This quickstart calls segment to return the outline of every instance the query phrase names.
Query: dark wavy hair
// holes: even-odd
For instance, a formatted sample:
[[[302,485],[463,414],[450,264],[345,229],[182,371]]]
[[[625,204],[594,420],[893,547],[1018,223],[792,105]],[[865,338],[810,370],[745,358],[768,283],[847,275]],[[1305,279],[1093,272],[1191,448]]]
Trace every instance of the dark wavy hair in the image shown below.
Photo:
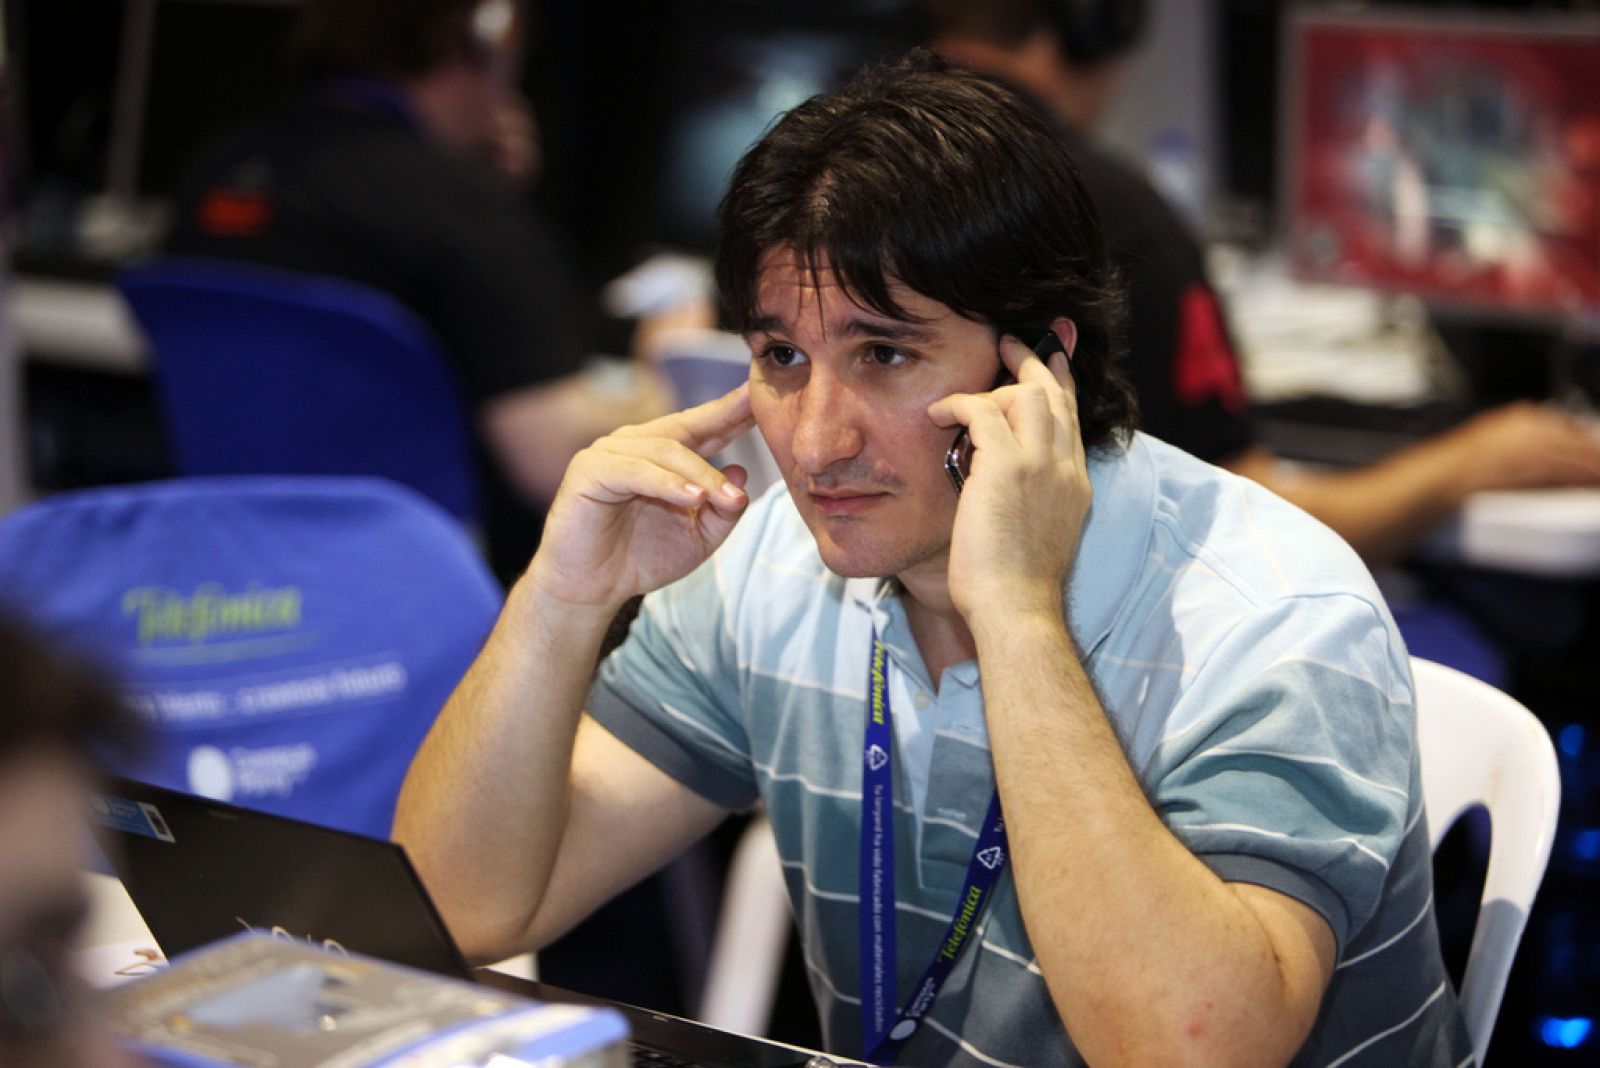
[[[1093,449],[1130,434],[1138,420],[1133,391],[1122,373],[1124,298],[1107,254],[1097,213],[1068,153],[1046,120],[1006,87],[985,76],[953,69],[924,48],[897,60],[867,68],[837,92],[816,96],[785,114],[739,162],[719,211],[715,274],[721,297],[738,330],[746,330],[755,317],[761,258],[769,249],[792,249],[813,272],[829,267],[861,306],[902,321],[911,318],[890,296],[895,280],[967,317],[1033,344],[1058,315],[1074,320],[1079,336],[1072,362],[1083,441]]]

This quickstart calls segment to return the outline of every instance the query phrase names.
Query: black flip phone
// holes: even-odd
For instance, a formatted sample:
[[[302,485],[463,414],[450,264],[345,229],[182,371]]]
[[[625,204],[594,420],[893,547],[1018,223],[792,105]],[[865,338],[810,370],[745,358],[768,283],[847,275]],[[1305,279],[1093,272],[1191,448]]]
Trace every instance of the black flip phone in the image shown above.
[[[970,471],[970,465],[973,449],[967,429],[964,425],[958,431],[944,457],[944,467],[957,493],[961,492]],[[1045,335],[1033,346],[1034,353],[1043,361],[1047,361],[1052,354],[1065,351],[1054,331],[1046,331]],[[1007,385],[1014,379],[1003,363],[990,390]]]

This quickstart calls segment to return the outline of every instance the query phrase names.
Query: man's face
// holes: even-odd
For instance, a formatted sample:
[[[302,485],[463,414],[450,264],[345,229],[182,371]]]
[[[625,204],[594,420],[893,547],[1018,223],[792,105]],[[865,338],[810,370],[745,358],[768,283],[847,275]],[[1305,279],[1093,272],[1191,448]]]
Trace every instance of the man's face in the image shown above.
[[[746,337],[752,349],[751,398],[754,415],[827,566],[841,576],[884,577],[922,570],[943,572],[957,498],[942,464],[955,432],[935,425],[927,415],[927,405],[954,392],[985,392],[994,380],[1000,361],[995,331],[899,284],[891,292],[910,319],[894,320],[856,304],[823,264],[814,276],[789,249],[777,249],[763,256],[754,325]]]
[[[468,158],[494,160],[502,138],[513,135],[505,128],[509,113],[515,112],[529,119],[527,137],[532,138],[531,114],[517,90],[523,59],[522,30],[511,0],[489,0],[474,9],[472,33],[479,46],[475,51],[461,51],[428,77],[433,81],[450,86],[450,92],[444,95],[451,104],[432,113],[432,134]]]

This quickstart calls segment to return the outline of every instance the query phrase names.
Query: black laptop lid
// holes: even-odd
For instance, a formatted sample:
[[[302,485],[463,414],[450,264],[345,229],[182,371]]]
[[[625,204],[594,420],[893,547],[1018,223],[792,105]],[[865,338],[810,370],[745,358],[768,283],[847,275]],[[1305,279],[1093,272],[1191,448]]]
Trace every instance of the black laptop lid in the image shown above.
[[[163,952],[169,957],[249,928],[343,948],[450,976],[468,978],[472,975],[400,845],[125,779],[111,778],[91,798],[91,823],[117,874]]]

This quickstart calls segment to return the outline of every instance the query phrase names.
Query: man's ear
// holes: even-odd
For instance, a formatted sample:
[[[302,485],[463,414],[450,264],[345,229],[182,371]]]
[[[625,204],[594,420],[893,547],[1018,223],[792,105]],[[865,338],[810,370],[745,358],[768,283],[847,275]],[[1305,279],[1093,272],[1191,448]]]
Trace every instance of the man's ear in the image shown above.
[[[1066,359],[1070,363],[1075,350],[1078,334],[1075,322],[1069,318],[1063,316],[1055,319],[1049,324],[1049,329],[1055,333],[1061,344]]]

